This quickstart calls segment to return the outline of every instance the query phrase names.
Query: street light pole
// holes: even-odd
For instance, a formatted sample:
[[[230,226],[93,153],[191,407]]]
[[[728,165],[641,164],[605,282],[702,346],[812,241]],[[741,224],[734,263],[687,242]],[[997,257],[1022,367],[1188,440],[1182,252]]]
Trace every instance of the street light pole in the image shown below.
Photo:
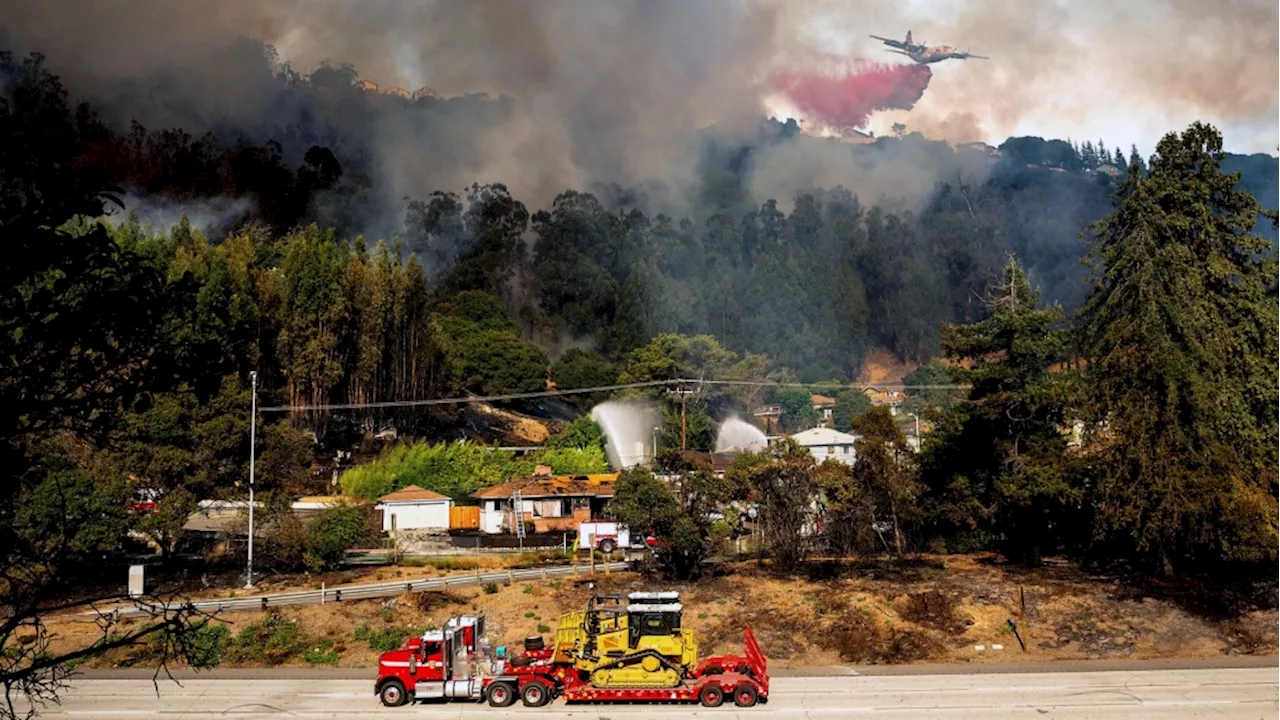
[[[909,414],[914,418],[915,424],[916,451],[920,451],[922,446],[921,438],[920,436],[919,419],[918,415],[914,413]]]
[[[249,462],[249,517],[246,589],[253,587],[252,579],[254,531],[254,485],[256,438],[256,389],[257,371],[250,371],[252,393],[251,406],[251,448]]]

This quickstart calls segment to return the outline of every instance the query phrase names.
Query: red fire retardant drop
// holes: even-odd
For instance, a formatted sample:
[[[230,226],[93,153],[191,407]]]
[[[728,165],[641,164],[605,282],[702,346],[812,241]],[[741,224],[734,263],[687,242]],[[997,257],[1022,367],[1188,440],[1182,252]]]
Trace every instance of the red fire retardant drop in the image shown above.
[[[775,90],[783,93],[800,110],[836,128],[849,129],[864,127],[872,112],[891,109],[910,110],[922,96],[933,74],[927,65],[888,65],[872,63],[860,63],[855,69],[838,75],[793,72],[777,73],[770,78],[769,85]]]

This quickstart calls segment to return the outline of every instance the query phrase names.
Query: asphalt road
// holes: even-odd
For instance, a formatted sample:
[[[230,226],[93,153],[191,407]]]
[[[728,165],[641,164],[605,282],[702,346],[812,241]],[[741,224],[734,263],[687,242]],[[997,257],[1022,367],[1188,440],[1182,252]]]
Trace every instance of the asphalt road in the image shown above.
[[[535,717],[582,720],[646,720],[669,717],[767,718],[774,720],[870,717],[977,720],[1064,718],[1070,720],[1231,718],[1280,719],[1280,686],[1274,657],[1269,665],[1231,668],[1086,670],[966,674],[858,675],[774,678],[769,704],[744,710],[729,706],[710,710],[695,706],[614,705],[568,706],[559,700],[549,707],[534,709],[517,706],[501,710],[473,703],[419,704],[411,707],[383,708],[372,694],[372,679],[183,679],[181,687],[163,679],[158,690],[147,679],[78,679],[58,706],[48,706],[41,718],[163,718],[167,720],[205,720],[214,718],[397,719],[489,718],[499,720]]]

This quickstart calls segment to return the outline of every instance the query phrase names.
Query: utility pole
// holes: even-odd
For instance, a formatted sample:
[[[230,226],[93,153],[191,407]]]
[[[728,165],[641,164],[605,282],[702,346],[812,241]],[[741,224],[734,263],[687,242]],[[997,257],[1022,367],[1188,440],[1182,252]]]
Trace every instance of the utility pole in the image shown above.
[[[908,413],[914,418],[915,424],[915,433],[916,449],[918,453],[922,447],[922,442],[920,434],[919,416],[915,413]]]
[[[256,439],[256,386],[257,372],[252,370],[250,374],[251,380],[251,448],[249,462],[249,515],[246,589],[253,587],[252,579],[254,531],[254,483]]]
[[[681,451],[687,450],[687,397],[696,391],[683,386],[669,392],[679,395],[681,404]]]

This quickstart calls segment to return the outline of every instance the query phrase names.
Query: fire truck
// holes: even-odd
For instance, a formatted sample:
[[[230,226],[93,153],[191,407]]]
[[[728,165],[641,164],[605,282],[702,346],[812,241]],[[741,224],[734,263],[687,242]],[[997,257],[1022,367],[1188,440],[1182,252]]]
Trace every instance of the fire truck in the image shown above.
[[[380,657],[375,692],[385,706],[399,706],[411,701],[463,699],[507,708],[519,698],[526,707],[540,707],[561,696],[569,703],[632,702],[683,702],[715,707],[728,700],[743,708],[768,701],[767,662],[749,626],[744,631],[745,654],[712,656],[699,661],[692,631],[680,628],[682,610],[675,592],[592,597],[586,610],[563,615],[550,648],[540,636],[528,637],[520,654],[505,657],[505,648],[490,649],[483,614],[453,617],[439,630],[433,630]]]

